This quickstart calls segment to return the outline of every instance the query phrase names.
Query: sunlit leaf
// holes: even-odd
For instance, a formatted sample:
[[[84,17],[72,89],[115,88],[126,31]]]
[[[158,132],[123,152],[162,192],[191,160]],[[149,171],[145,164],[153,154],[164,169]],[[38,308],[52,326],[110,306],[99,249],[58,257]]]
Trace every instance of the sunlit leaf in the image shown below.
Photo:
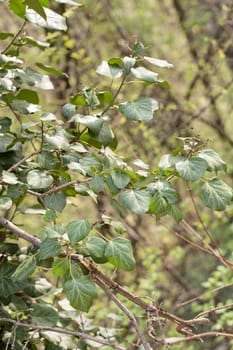
[[[27,9],[26,12],[26,17],[28,21],[41,27],[46,28],[52,30],[67,30],[66,19],[62,16],[52,10],[48,8],[44,8],[44,11],[46,16],[46,20],[38,14],[38,13],[31,9]]]
[[[49,174],[46,172],[45,172],[38,170],[35,169],[28,172],[27,177],[27,182],[30,188],[35,189],[41,189],[48,188],[53,182],[53,177]]]
[[[175,165],[176,169],[181,177],[185,180],[188,181],[193,181],[197,180],[204,174],[208,167],[208,163],[203,158],[197,157],[192,157],[189,159],[185,159],[178,161]]]
[[[115,64],[110,64],[106,61],[103,61],[98,67],[96,71],[99,74],[107,77],[112,79],[116,79],[122,76],[123,72],[123,71],[119,65]]]
[[[215,171],[222,170],[226,171],[226,164],[214,150],[210,149],[205,149],[198,153],[198,157],[205,159],[208,164],[208,169],[206,170]]]
[[[157,82],[158,78],[158,73],[156,73],[147,69],[143,67],[136,67],[138,68],[133,68],[131,69],[131,73],[133,74],[135,78],[148,82],[153,83]]]
[[[122,192],[119,197],[120,202],[128,209],[136,213],[137,214],[143,214],[148,211],[150,203],[150,195],[147,191],[143,190],[128,190],[123,192]]]
[[[172,68],[174,67],[173,64],[170,63],[165,60],[158,59],[146,56],[144,56],[144,59],[153,65],[158,67],[165,68]]]

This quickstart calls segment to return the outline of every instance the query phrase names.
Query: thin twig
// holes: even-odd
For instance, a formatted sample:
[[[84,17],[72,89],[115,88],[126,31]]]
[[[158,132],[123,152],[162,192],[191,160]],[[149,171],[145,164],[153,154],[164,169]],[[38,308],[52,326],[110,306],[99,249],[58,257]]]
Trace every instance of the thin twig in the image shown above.
[[[1,54],[5,54],[10,47],[11,47],[18,37],[22,32],[24,29],[27,23],[27,21],[25,20],[22,25],[12,39],[7,45],[1,52]]]
[[[199,299],[200,299],[207,294],[212,293],[214,293],[225,288],[227,288],[233,286],[233,283],[229,283],[225,285],[211,290],[212,291],[206,291],[201,294],[198,296],[188,300],[182,303],[177,304],[177,308],[178,307],[184,306],[193,302]]]
[[[109,290],[103,282],[98,279],[94,279],[95,282],[105,293],[122,311],[129,319],[135,329],[142,344],[145,350],[150,350],[150,346],[149,346],[147,341],[144,336],[138,324],[136,319],[124,304],[122,304],[118,298]]]
[[[213,307],[207,310],[200,313],[195,317],[199,318],[197,317],[202,317],[204,315],[209,315],[207,314],[212,313],[216,311],[223,310],[229,308],[233,308],[233,303],[231,303],[229,304],[223,305],[215,307]]]
[[[11,172],[18,168],[18,167],[24,163],[29,159],[35,155],[39,154],[40,153],[42,152],[40,151],[36,151],[27,156],[22,159],[15,164],[11,166],[11,167],[7,169],[7,172]]]
[[[171,338],[171,340],[168,339],[170,338],[167,338],[165,344],[168,345],[173,345],[188,342],[195,340],[201,340],[199,341],[203,342],[203,340],[202,338],[211,337],[218,337],[220,336],[229,338],[233,338],[233,333],[222,332],[212,331],[208,331],[210,332],[206,332],[193,335],[185,337],[179,338]]]
[[[46,331],[63,334],[71,335],[79,338],[88,340],[93,341],[100,344],[109,346],[114,349],[121,350],[126,350],[125,348],[108,342],[97,337],[90,336],[89,334],[82,332],[76,332],[56,327],[48,327],[37,324],[30,324],[22,322],[17,321],[15,320],[2,317],[0,317],[0,322],[4,322],[13,324],[16,327],[22,327],[34,329],[40,331]]]

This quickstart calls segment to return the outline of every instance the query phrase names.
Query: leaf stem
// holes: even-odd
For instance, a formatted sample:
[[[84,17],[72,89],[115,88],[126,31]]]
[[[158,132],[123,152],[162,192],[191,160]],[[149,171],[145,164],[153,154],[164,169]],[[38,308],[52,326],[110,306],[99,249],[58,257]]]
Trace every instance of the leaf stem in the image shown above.
[[[8,50],[14,43],[19,36],[21,34],[25,27],[27,23],[27,21],[25,20],[22,25],[12,39],[1,52],[1,54],[5,54]]]
[[[111,102],[102,112],[100,116],[102,117],[114,104],[114,103],[122,88],[124,84],[127,77],[127,75],[124,75],[120,85],[119,86],[113,97],[112,101]]]

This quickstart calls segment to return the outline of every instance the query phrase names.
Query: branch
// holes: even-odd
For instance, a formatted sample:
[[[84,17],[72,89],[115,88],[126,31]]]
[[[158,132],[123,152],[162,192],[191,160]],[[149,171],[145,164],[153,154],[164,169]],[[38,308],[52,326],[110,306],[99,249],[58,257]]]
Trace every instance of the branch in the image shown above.
[[[128,317],[136,331],[141,342],[145,350],[150,350],[150,348],[147,341],[144,336],[138,324],[136,319],[124,304],[122,304],[116,296],[107,288],[105,284],[101,281],[97,279],[94,279],[95,282],[116,305],[121,309],[124,314]]]
[[[37,324],[30,324],[18,321],[12,319],[4,318],[0,317],[0,322],[5,322],[13,324],[16,327],[22,327],[34,329],[38,331],[47,331],[64,334],[71,335],[80,338],[88,340],[93,341],[100,344],[109,346],[114,349],[121,350],[126,350],[126,349],[120,346],[112,344],[104,340],[91,336],[86,333],[82,332],[76,332],[59,328],[57,327],[48,327]]]
[[[173,345],[182,343],[189,342],[193,340],[199,340],[203,343],[203,339],[201,338],[212,337],[217,337],[221,336],[231,338],[233,338],[233,333],[220,332],[214,331],[208,331],[210,332],[206,332],[193,335],[181,338],[176,338],[166,339],[165,344],[168,345]]]
[[[10,47],[11,47],[18,37],[22,32],[24,29],[27,23],[27,21],[25,20],[22,25],[12,39],[7,45],[1,52],[1,54],[5,54]]]

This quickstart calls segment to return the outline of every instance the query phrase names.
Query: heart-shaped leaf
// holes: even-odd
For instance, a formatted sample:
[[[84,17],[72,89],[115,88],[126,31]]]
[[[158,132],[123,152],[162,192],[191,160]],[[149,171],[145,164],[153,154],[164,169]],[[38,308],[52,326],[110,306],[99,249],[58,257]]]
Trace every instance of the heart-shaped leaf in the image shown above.
[[[201,196],[203,201],[207,207],[217,211],[220,211],[225,210],[226,206],[230,204],[232,200],[232,190],[226,183],[221,180],[217,178],[213,178],[205,183],[202,187],[202,192]]]
[[[150,195],[147,191],[138,189],[139,190],[128,190],[121,193],[119,197],[120,202],[127,208],[136,213],[137,214],[143,214],[148,211],[150,203]]]
[[[131,120],[140,121],[148,121],[152,119],[153,117],[154,112],[159,109],[159,107],[158,103],[155,99],[147,97],[139,97],[138,99],[132,102],[125,102],[120,104],[119,107],[120,112],[127,118]]]

